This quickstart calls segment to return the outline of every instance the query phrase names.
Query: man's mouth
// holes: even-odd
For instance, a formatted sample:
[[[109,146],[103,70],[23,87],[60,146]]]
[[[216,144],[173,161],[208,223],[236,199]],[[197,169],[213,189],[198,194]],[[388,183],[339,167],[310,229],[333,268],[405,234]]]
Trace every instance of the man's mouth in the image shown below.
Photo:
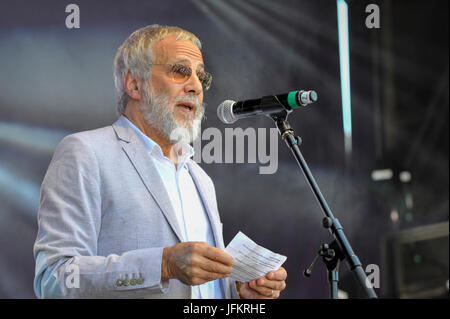
[[[183,112],[191,115],[194,114],[195,110],[195,104],[191,102],[181,102],[176,104],[176,106]]]

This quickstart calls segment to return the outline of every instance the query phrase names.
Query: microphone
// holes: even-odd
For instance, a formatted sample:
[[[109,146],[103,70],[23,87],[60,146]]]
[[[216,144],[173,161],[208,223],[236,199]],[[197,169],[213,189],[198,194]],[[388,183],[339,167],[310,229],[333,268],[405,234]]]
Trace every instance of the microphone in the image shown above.
[[[277,113],[286,109],[289,112],[300,107],[305,107],[310,104],[316,102],[318,98],[317,93],[313,90],[306,91],[302,90],[298,91],[292,91],[288,93],[276,95],[266,96],[259,99],[253,99],[236,102],[231,100],[226,100],[219,105],[217,109],[217,115],[222,122],[226,124],[231,124],[235,122],[239,119],[262,114],[266,114]]]

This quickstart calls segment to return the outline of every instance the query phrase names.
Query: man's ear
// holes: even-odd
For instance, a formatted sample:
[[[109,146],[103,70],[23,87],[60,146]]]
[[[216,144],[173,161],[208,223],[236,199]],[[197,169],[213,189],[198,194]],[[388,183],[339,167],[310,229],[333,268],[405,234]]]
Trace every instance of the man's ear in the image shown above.
[[[138,81],[134,78],[130,71],[128,71],[124,78],[124,87],[126,92],[132,99],[140,101],[141,99],[141,95]]]

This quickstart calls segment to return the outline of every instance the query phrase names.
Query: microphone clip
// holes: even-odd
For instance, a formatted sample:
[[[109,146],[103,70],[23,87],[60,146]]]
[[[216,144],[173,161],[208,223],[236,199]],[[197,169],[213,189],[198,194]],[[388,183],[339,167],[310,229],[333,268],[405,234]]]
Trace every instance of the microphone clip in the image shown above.
[[[279,131],[281,138],[291,147],[298,147],[302,144],[302,140],[300,136],[296,136],[294,131],[291,127],[287,120],[288,115],[293,111],[291,110],[284,110],[277,113],[268,114],[267,116],[273,119]]]

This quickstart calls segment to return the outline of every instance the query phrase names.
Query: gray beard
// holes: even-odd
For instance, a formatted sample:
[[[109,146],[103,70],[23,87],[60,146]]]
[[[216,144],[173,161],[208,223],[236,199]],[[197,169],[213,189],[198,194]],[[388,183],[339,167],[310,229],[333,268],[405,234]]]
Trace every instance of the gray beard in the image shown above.
[[[204,104],[200,105],[197,98],[193,96],[177,97],[169,106],[169,95],[165,92],[154,92],[152,88],[149,90],[145,89],[142,96],[143,101],[139,106],[145,121],[168,141],[174,144],[179,142],[191,144],[199,135],[201,127],[201,123],[204,113]],[[174,118],[175,105],[182,101],[189,101],[195,103],[196,107],[196,113],[190,118],[186,118],[186,121],[179,122]]]

